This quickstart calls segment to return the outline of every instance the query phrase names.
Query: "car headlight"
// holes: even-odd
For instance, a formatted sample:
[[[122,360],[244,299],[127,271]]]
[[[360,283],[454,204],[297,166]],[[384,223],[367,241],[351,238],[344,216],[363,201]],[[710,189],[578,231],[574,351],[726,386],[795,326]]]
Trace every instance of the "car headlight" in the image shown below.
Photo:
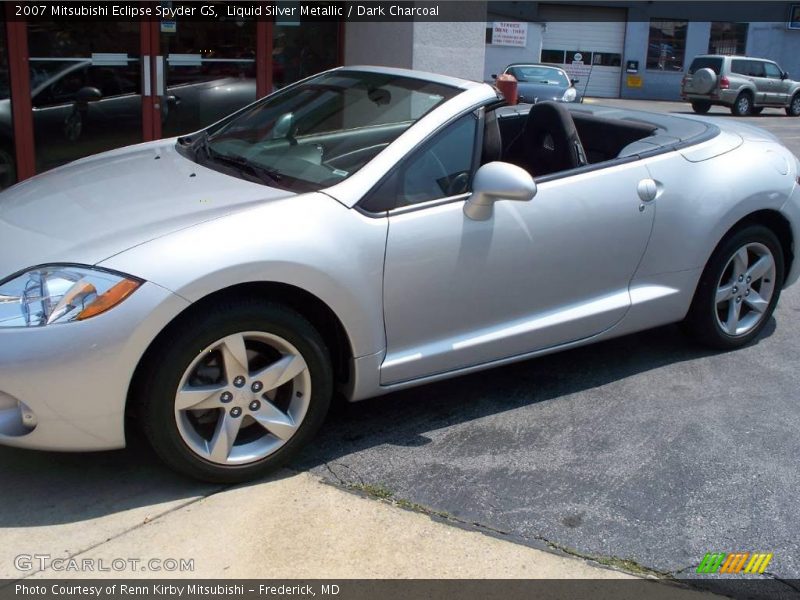
[[[577,94],[575,87],[569,87],[564,93],[562,99],[565,102],[572,102],[576,100]]]
[[[105,312],[120,303],[137,289],[144,282],[135,278],[91,267],[64,265],[49,265],[34,268],[0,283],[0,327],[33,327],[84,320]]]

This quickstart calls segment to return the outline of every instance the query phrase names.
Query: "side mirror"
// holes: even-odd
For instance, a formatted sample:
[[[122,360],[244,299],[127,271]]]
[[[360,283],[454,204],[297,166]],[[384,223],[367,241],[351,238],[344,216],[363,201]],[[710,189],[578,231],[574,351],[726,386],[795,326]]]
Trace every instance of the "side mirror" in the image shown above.
[[[76,101],[80,104],[86,104],[92,102],[98,101],[102,99],[102,94],[100,90],[95,87],[88,86],[86,87],[80,88],[76,94]]]
[[[283,114],[277,119],[270,135],[271,139],[276,139],[287,138],[291,139],[294,127],[294,116],[292,112],[288,112]]]
[[[578,84],[580,80],[578,79],[571,79],[570,81],[572,86],[574,86]]]
[[[535,182],[529,173],[518,166],[503,162],[496,161],[488,163],[480,167],[475,175],[473,183],[473,192],[464,205],[464,214],[470,219],[480,221],[487,220],[492,216],[494,203],[501,200],[530,201],[535,195],[537,190]]]
[[[781,74],[781,79],[784,80],[788,78],[788,74],[786,71],[782,71]]]
[[[491,74],[491,78],[493,79],[497,79],[497,74]]]

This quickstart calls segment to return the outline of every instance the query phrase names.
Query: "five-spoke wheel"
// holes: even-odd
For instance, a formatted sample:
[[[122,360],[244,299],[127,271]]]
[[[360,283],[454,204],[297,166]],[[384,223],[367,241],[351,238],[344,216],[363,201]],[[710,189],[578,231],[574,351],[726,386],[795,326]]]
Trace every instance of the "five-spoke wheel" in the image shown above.
[[[763,225],[753,224],[735,230],[721,242],[710,259],[702,275],[691,307],[685,323],[689,332],[702,343],[718,348],[729,349],[745,345],[758,335],[770,317],[777,303],[783,283],[784,272],[783,255],[780,242],[772,231]]]
[[[207,314],[176,323],[164,339],[158,356],[154,356],[139,383],[140,406],[144,429],[153,446],[165,461],[175,468],[195,477],[213,481],[233,482],[251,478],[281,465],[314,434],[326,414],[332,390],[332,374],[328,352],[320,335],[304,318],[285,306],[253,300],[246,300],[218,306]]]
[[[754,242],[742,246],[731,258],[723,273],[719,283],[716,296],[718,325],[730,336],[738,336],[745,335],[757,326],[764,319],[775,289],[775,260],[769,248],[762,243]]]
[[[230,335],[211,344],[200,353],[185,371],[175,399],[175,418],[182,440],[197,454],[217,464],[241,464],[258,460],[273,453],[292,437],[305,416],[311,393],[311,380],[306,363],[299,351],[285,339],[264,332],[243,332]]]

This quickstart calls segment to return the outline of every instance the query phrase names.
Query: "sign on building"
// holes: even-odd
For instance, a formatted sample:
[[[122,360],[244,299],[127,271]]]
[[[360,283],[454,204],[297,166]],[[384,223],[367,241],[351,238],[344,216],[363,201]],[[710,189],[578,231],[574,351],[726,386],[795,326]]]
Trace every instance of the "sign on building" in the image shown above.
[[[527,43],[527,28],[528,24],[524,22],[493,22],[491,45],[526,47]]]

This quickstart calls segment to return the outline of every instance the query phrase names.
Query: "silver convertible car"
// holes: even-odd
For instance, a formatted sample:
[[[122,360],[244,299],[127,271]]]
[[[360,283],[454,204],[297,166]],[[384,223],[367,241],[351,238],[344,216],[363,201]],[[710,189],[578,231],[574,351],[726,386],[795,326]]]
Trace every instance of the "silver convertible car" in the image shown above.
[[[349,66],[325,72],[288,87],[191,136],[146,143],[85,158],[16,185],[0,195],[0,443],[25,448],[84,452],[124,447],[127,428],[140,427],[165,463],[196,478],[230,482],[254,477],[289,460],[320,427],[335,391],[352,401],[679,321],[699,341],[724,350],[744,346],[758,335],[771,316],[783,288],[799,279],[800,263],[793,258],[800,233],[800,162],[770,134],[749,126],[591,106],[547,102],[509,107],[490,85],[399,69]]]

